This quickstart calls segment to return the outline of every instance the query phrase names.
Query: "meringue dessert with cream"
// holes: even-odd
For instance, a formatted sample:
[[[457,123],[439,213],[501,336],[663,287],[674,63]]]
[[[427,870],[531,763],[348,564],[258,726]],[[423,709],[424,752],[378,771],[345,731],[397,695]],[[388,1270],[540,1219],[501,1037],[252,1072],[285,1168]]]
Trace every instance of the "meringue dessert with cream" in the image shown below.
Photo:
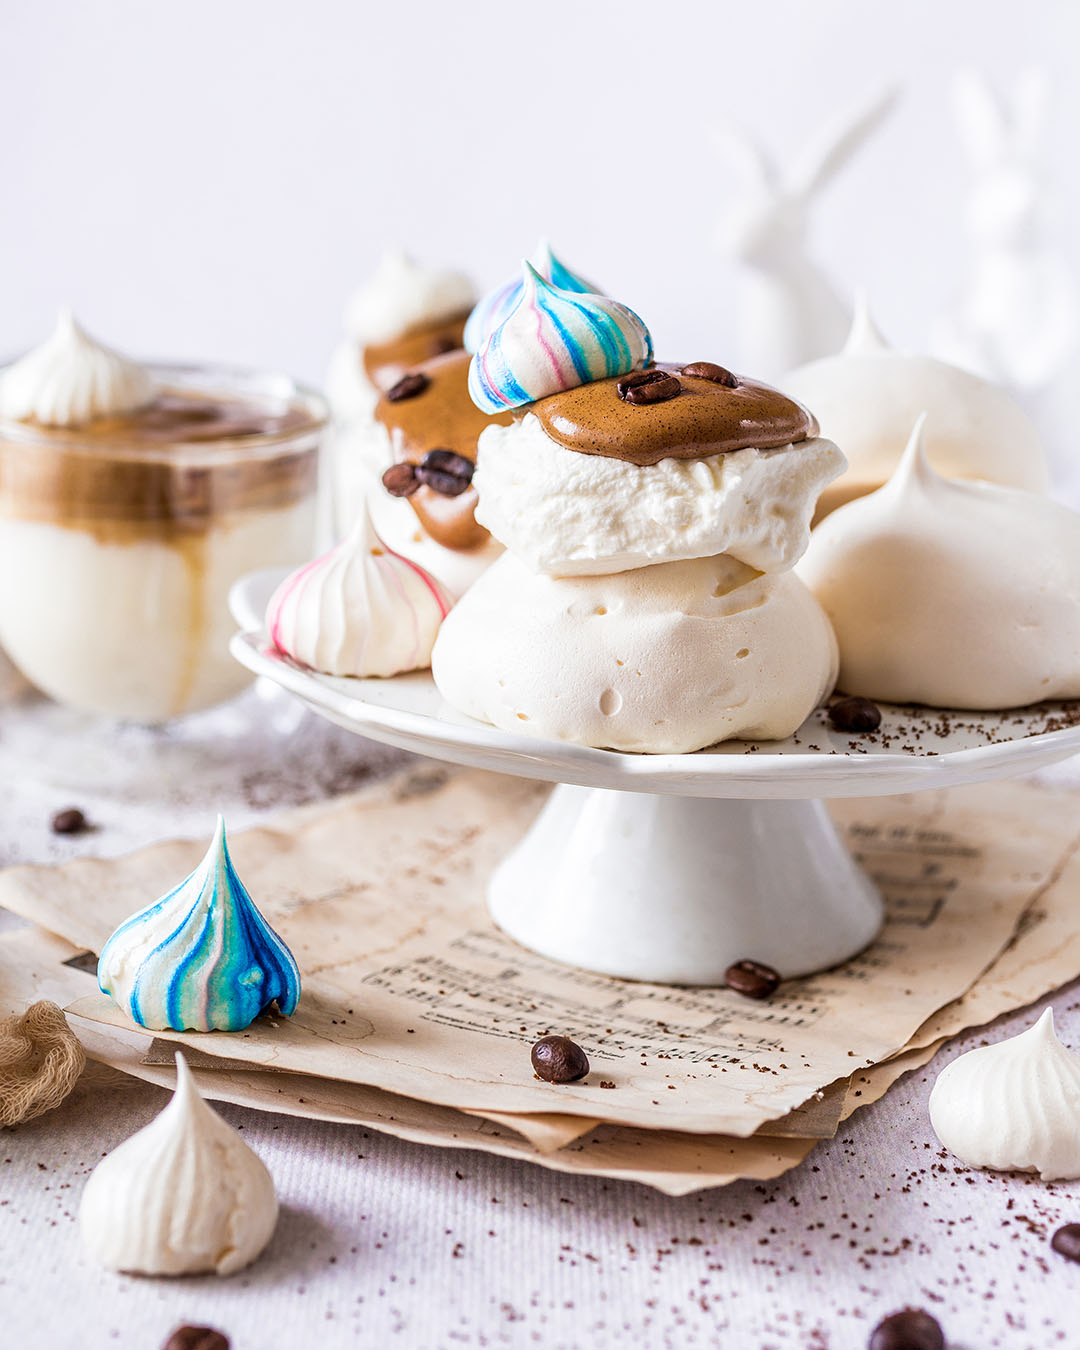
[[[512,412],[511,422],[482,432],[476,473],[477,517],[508,550],[462,598],[439,630],[431,663],[437,686],[455,709],[506,730],[603,748],[652,753],[687,753],[729,738],[780,739],[790,735],[832,688],[836,670],[835,639],[820,607],[790,570],[805,548],[816,496],[845,466],[839,450],[818,436],[813,416],[778,392],[709,362],[654,364],[651,335],[635,312],[607,297],[555,287],[525,263],[521,297],[474,354],[469,377],[473,398],[485,412]]]
[[[59,701],[100,713],[152,723],[215,704],[240,691],[250,678],[229,655],[228,589],[242,575],[258,567],[295,564],[310,554],[314,534],[317,455],[325,418],[322,402],[284,378],[197,367],[144,366],[99,345],[65,313],[50,340],[0,373],[0,643],[31,682]]]
[[[944,478],[930,465],[920,418],[897,469],[884,487],[838,509],[818,525],[797,571],[828,614],[836,633],[840,656],[839,685],[845,692],[883,701],[977,710],[1006,709],[1048,700],[1080,697],[1080,515],[1042,495],[987,483]]]
[[[892,475],[917,416],[928,414],[926,447],[931,465],[948,478],[983,480],[1039,493],[1047,490],[1048,472],[1040,437],[1031,419],[1006,391],[977,376],[929,356],[907,354],[890,348],[871,320],[864,298],[860,298],[849,339],[843,351],[800,367],[786,375],[783,386],[790,395],[813,408],[824,434],[836,443],[848,459],[848,469],[820,497],[818,519],[845,502],[877,489]]]

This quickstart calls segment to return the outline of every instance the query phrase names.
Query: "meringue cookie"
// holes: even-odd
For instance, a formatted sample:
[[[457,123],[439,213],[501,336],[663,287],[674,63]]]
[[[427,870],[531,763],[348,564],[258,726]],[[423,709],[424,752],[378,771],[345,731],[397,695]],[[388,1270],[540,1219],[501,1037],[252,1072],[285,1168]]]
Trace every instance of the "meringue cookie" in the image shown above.
[[[490,332],[473,358],[469,370],[469,390],[474,402],[485,412],[494,413],[517,407],[554,393],[600,379],[623,375],[648,363],[652,357],[652,341],[648,329],[632,309],[600,295],[568,292],[547,283],[527,260],[523,264],[523,292],[520,301],[502,323]]]
[[[845,458],[830,441],[818,438],[773,450],[744,449],[697,459],[664,459],[654,465],[640,466],[600,455],[580,454],[549,439],[535,414],[529,413],[510,427],[490,426],[480,436],[474,484],[479,494],[475,518],[535,571],[563,577],[617,572],[658,563],[727,553],[761,572],[789,569],[806,550],[815,502],[824,487],[844,470]]]
[[[798,571],[833,621],[840,649],[840,687],[848,692],[887,701],[969,709],[998,709],[1022,706],[1047,699],[1080,697],[1080,515],[1042,496],[994,485],[941,478],[928,464],[919,420],[901,463],[886,486],[833,512],[815,529]]]
[[[228,850],[223,819],[219,815],[215,835],[200,865],[177,887],[121,924],[104,945],[98,963],[99,985],[139,1024],[154,1030],[199,1031],[235,1031],[244,1029],[275,1001],[284,1016],[294,1012],[300,993],[300,974],[290,951],[261,915],[235,872]]]
[[[366,505],[349,536],[328,553],[293,573],[278,588],[267,607],[267,629],[276,647],[300,663],[327,674],[342,676],[388,676],[428,667],[435,637],[453,602],[445,587],[421,566],[389,548],[377,534]]]
[[[504,730],[602,748],[651,753],[688,753],[729,738],[782,739],[794,731],[832,688],[836,667],[836,646],[828,621],[805,587],[790,572],[768,577],[727,556],[668,563],[600,577],[551,578],[533,573],[511,553],[505,554],[474,584],[448,617],[435,644],[431,669],[442,696],[459,711]]]
[[[225,1276],[245,1268],[259,1256],[274,1233],[279,1205],[270,1173],[241,1137],[204,1102],[182,1055],[176,1053],[177,1085],[169,1105],[148,1125],[109,1153],[94,1169],[83,1190],[78,1221],[85,1246],[101,1264],[114,1270],[147,1275],[176,1275],[212,1272]]]
[[[483,344],[489,334],[504,321],[520,302],[524,293],[524,287],[520,278],[516,278],[487,293],[474,307],[466,323],[464,334],[464,346],[468,352],[475,353]],[[555,256],[546,240],[541,240],[529,261],[537,272],[546,282],[563,291],[575,293],[601,293],[597,288],[570,270]]]
[[[968,1166],[998,1170],[1034,1171],[1045,1181],[1080,1179],[1080,1058],[1065,1048],[1055,1034],[1052,1008],[1047,1008],[1036,1024],[1027,1031],[1003,1041],[967,1052],[945,1067],[938,1076],[929,1099],[930,1121],[942,1144]]]
[[[947,477],[983,480],[1044,493],[1049,477],[1039,434],[1025,412],[1005,391],[965,371],[928,356],[904,354],[890,349],[874,326],[864,304],[857,310],[849,340],[842,353],[815,361],[790,372],[781,383],[786,393],[813,409],[824,435],[834,441],[847,457],[849,469],[824,496],[820,515],[881,485],[895,469],[915,419],[924,411],[928,414],[927,451],[934,468]]]
[[[93,340],[77,323],[69,310],[62,310],[51,338],[8,367],[0,378],[0,416],[58,427],[74,427],[98,417],[126,414],[154,401],[158,386],[145,368]]]
[[[345,322],[349,335],[359,344],[370,345],[388,342],[410,330],[442,322],[469,310],[476,298],[473,285],[465,275],[457,271],[424,267],[401,251],[388,251],[371,277],[355,291],[346,309]]]

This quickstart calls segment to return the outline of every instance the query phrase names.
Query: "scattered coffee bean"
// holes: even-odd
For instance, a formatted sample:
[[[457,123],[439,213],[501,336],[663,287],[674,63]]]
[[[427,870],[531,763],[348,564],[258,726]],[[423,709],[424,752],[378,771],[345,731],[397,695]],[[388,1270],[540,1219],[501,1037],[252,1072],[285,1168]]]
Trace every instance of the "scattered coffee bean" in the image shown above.
[[[756,961],[745,959],[734,964],[725,971],[724,982],[727,987],[747,997],[758,999],[768,998],[782,982],[778,972],[772,968]]]
[[[466,457],[446,449],[437,449],[427,452],[415,470],[418,480],[443,496],[458,496],[470,487],[475,469],[475,463]]]
[[[869,1341],[869,1350],[945,1350],[945,1339],[940,1325],[935,1318],[923,1310],[909,1307],[887,1317],[880,1322],[874,1330]]]
[[[212,1328],[200,1326],[185,1325],[175,1330],[164,1345],[163,1350],[229,1350],[230,1342],[226,1336]]]
[[[681,391],[681,385],[675,376],[663,370],[653,369],[633,372],[617,381],[616,392],[621,399],[634,405],[643,405],[666,401],[678,395]]]
[[[57,813],[52,817],[51,824],[52,831],[57,834],[78,834],[88,829],[88,822],[83,811],[77,808],[68,808]]]
[[[616,1089],[616,1082],[609,1080],[601,1080],[598,1086],[602,1089]]]
[[[550,1035],[541,1038],[532,1046],[531,1061],[536,1075],[545,1081],[562,1084],[579,1080],[590,1072],[589,1061],[584,1051],[578,1044],[563,1036]]]
[[[428,387],[430,383],[429,377],[421,372],[410,372],[397,381],[387,392],[385,396],[389,402],[397,402],[413,398],[424,392]]]
[[[706,361],[692,363],[683,367],[681,371],[683,375],[704,379],[731,388],[737,387],[738,383],[737,377],[730,371],[718,364]]]
[[[1051,1241],[1051,1248],[1061,1255],[1074,1262],[1080,1262],[1080,1223],[1069,1223],[1058,1229],[1053,1235]]]
[[[382,483],[385,488],[393,497],[409,497],[418,490],[421,484],[416,472],[416,466],[407,462],[393,464],[382,474]]]
[[[830,706],[827,714],[832,726],[841,731],[861,733],[872,732],[881,725],[881,712],[877,705],[866,697],[854,696],[841,699]]]

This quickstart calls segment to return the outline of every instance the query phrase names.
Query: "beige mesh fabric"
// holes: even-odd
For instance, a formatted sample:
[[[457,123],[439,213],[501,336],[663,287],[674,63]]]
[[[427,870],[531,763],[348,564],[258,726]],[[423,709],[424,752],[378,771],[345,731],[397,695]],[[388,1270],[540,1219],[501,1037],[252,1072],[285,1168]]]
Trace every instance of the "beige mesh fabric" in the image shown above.
[[[61,1009],[53,1002],[39,1001],[29,1006],[25,1013],[0,1019],[0,1126],[16,1125],[57,1107],[72,1090],[86,1062],[85,1051],[68,1025]]]

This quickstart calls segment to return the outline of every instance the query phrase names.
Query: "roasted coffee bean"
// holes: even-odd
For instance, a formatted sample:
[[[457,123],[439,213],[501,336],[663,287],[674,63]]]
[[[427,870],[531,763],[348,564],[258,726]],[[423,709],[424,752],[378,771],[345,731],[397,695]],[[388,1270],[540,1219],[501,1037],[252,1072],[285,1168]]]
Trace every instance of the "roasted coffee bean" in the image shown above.
[[[382,476],[382,483],[385,488],[393,497],[408,497],[417,491],[421,484],[416,472],[416,466],[407,462],[391,465]]]
[[[854,696],[841,699],[829,707],[827,716],[833,727],[840,731],[861,733],[872,732],[881,725],[881,712],[877,705],[866,697]]]
[[[229,1350],[230,1342],[226,1336],[212,1328],[200,1326],[185,1325],[174,1331],[165,1344],[162,1350]]]
[[[474,462],[464,456],[445,449],[438,449],[427,452],[415,470],[418,480],[442,495],[451,496],[459,495],[470,487],[475,467]]]
[[[870,1338],[868,1350],[945,1350],[945,1340],[941,1327],[935,1318],[923,1310],[910,1307],[884,1318],[874,1330]]]
[[[79,808],[68,808],[55,814],[51,821],[51,830],[57,834],[78,834],[88,829],[88,823],[84,813]]]
[[[758,999],[768,998],[782,982],[779,973],[767,965],[748,959],[744,959],[730,966],[725,972],[724,981],[727,987],[747,997]]]
[[[573,1041],[563,1036],[549,1035],[538,1040],[531,1049],[531,1061],[536,1075],[543,1080],[559,1084],[573,1082],[586,1076],[590,1070],[589,1061],[583,1049]]]
[[[1074,1262],[1080,1262],[1080,1223],[1070,1223],[1058,1229],[1053,1235],[1051,1241],[1051,1248],[1061,1255]]]
[[[681,391],[681,385],[675,376],[663,370],[652,369],[644,371],[633,372],[617,381],[616,388],[619,397],[630,404],[643,405],[666,401],[678,395]]]
[[[683,375],[704,379],[731,388],[738,386],[737,377],[730,371],[718,364],[706,361],[692,363],[683,367],[681,371]]]
[[[397,402],[413,398],[424,392],[429,386],[430,382],[429,377],[421,372],[410,372],[397,381],[387,392],[385,396],[389,402]]]

